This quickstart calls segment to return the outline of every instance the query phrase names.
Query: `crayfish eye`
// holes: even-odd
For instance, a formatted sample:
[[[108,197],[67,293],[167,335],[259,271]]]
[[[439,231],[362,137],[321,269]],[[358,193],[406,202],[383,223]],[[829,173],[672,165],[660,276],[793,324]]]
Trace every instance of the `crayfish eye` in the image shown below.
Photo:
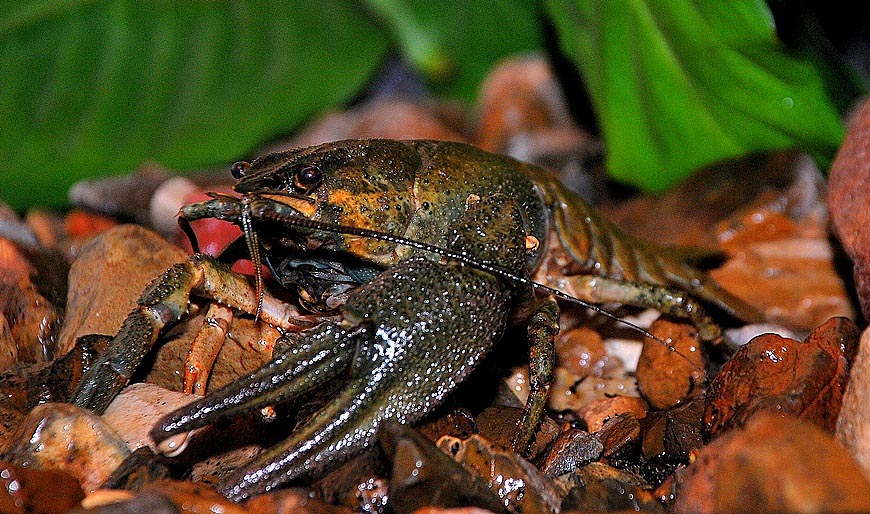
[[[232,164],[230,169],[232,176],[236,179],[240,179],[245,176],[251,167],[251,163],[246,161],[239,161]]]
[[[303,168],[297,172],[294,178],[294,185],[301,190],[308,191],[319,184],[322,179],[322,173],[320,169],[314,166],[308,166]]]

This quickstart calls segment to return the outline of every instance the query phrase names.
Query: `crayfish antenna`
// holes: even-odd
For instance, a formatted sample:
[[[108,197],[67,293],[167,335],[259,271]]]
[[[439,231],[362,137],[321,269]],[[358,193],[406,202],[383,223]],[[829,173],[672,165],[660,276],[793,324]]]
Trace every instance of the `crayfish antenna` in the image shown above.
[[[178,215],[177,222],[182,231],[188,238],[191,244],[192,249],[194,253],[200,253],[200,248],[197,236],[192,227],[188,218],[181,214]]]
[[[259,242],[257,234],[253,229],[251,212],[249,204],[246,203],[240,218],[241,226],[245,240],[251,259],[254,268],[255,288],[257,296],[257,306],[254,320],[258,320],[261,313],[264,296],[264,285],[262,271],[262,261],[259,249]]]

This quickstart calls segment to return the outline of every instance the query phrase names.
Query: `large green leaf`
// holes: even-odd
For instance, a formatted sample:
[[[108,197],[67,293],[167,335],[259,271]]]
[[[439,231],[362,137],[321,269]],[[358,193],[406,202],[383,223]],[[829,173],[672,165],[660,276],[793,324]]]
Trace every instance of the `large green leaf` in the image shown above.
[[[824,157],[832,156],[844,135],[841,121],[826,92],[824,75],[812,62],[789,53],[777,40],[770,12],[762,0],[547,0],[546,6],[556,26],[562,48],[581,70],[599,119],[607,148],[609,173],[617,179],[652,191],[666,188],[702,165],[757,151],[799,147]]]
[[[481,82],[494,63],[502,57],[519,52],[543,49],[540,4],[537,0],[449,0],[443,1],[421,0],[366,0],[366,4],[390,29],[407,59],[427,76],[440,94],[469,101],[474,100]]]
[[[245,155],[258,143],[290,129],[319,110],[346,99],[358,91],[387,53],[388,39],[352,0],[306,1],[227,0],[223,1],[51,0],[19,0],[1,3],[0,13],[0,198],[15,207],[64,204],[69,184],[86,176],[127,172],[149,159],[177,169],[224,163]]]

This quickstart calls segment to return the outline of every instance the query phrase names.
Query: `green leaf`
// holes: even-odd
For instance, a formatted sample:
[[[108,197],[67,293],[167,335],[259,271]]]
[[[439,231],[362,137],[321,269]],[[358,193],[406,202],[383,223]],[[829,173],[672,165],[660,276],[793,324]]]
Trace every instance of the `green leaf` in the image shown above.
[[[225,163],[247,155],[258,143],[288,131],[323,108],[347,100],[361,88],[385,56],[390,42],[352,0],[331,0],[327,2],[244,0],[232,1],[20,0],[0,6],[0,183],[0,198],[18,209],[33,205],[63,205],[69,185],[83,177],[128,172],[148,160],[180,170]]]
[[[607,148],[609,173],[616,179],[653,191],[666,188],[701,166],[753,152],[798,147],[830,159],[842,139],[844,130],[839,116],[827,94],[824,74],[809,60],[790,54],[777,40],[771,15],[763,0],[702,1],[672,0],[547,0],[546,7],[554,22],[562,48],[581,70],[600,123]]]
[[[381,18],[390,30],[406,58],[429,78],[438,93],[470,102],[474,100],[481,82],[496,61],[510,54],[543,49],[540,6],[538,0],[453,0],[443,1],[421,0],[365,0],[371,11]]]

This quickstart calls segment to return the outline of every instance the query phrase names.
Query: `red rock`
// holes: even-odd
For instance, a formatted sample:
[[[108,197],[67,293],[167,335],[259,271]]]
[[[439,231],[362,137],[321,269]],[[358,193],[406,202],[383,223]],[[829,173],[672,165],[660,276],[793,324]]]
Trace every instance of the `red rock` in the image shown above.
[[[709,433],[713,435],[732,427],[741,425],[759,410],[770,410],[793,415],[812,422],[832,433],[834,429],[848,378],[849,361],[857,348],[858,328],[847,318],[833,318],[812,332],[803,343],[774,334],[764,334],[755,338],[742,348],[725,364],[709,386],[704,417]]]
[[[860,338],[859,349],[850,369],[850,376],[843,399],[842,407],[837,422],[835,436],[852,454],[855,459],[864,468],[866,476],[870,477],[870,410],[868,406],[870,402],[870,330],[865,330]]]
[[[845,139],[831,167],[828,184],[828,204],[834,228],[846,252],[854,263],[855,284],[865,319],[870,319],[870,229],[870,160],[867,155],[870,150],[870,101],[865,101],[851,122]]]
[[[704,382],[705,372],[705,365],[700,342],[697,336],[697,330],[688,322],[659,318],[650,326],[649,331],[667,344],[645,337],[636,372],[640,392],[653,409],[662,410],[674,406],[693,391],[697,385]]]
[[[748,421],[744,428],[729,432],[702,449],[695,460],[678,478],[674,513],[757,512],[870,512],[870,484],[846,450],[839,446],[832,437],[812,423],[764,411]]]

